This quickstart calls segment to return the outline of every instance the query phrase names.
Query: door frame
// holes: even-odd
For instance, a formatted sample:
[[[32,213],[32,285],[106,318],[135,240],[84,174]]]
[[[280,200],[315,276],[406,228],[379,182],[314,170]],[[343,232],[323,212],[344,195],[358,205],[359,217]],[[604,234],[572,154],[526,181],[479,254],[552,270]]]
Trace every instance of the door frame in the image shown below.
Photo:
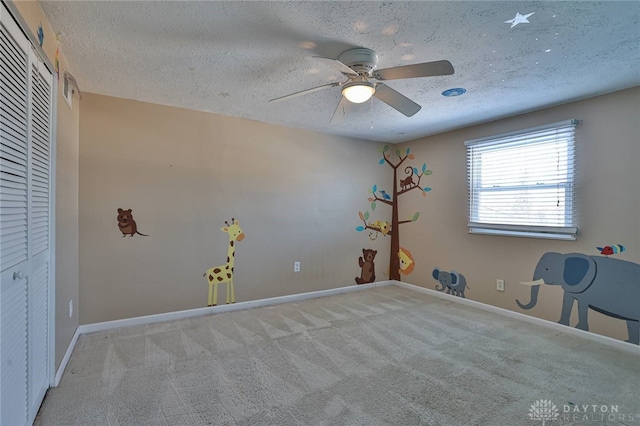
[[[48,322],[49,326],[48,335],[49,345],[48,349],[49,353],[49,387],[56,387],[56,381],[56,285],[56,196],[57,132],[57,108],[59,74],[54,69],[52,72],[52,88],[51,92],[52,96],[51,115],[50,156],[50,178],[49,194],[50,198],[49,203],[50,207],[49,224],[49,255],[50,269],[48,291],[49,298],[48,303]]]

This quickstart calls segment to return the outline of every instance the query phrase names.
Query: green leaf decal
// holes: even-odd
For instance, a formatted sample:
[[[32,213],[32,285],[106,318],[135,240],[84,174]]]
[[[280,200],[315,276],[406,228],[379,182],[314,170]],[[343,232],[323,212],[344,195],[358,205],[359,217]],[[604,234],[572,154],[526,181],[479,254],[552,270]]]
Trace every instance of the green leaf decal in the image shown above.
[[[397,156],[400,157],[401,155],[399,149],[395,149],[397,150],[395,151]]]
[[[369,213],[368,211],[364,213],[364,219],[365,221],[369,219]]]
[[[419,217],[420,213],[418,212],[417,212],[413,215],[412,220],[413,222],[417,221]]]
[[[376,205],[375,201],[374,203],[373,201],[371,204],[371,210],[374,211],[375,211]]]
[[[427,170],[422,173],[426,176],[432,175],[431,174],[434,172],[431,170]]]
[[[383,149],[383,152],[387,152],[389,148],[388,144],[387,146],[386,144]]]

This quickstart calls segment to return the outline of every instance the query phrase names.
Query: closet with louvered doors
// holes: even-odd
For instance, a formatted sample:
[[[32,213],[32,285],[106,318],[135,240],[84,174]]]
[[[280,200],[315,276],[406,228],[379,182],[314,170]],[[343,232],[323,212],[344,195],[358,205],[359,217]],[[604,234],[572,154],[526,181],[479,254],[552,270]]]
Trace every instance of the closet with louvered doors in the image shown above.
[[[51,380],[52,321],[54,317],[51,311],[52,285],[51,245],[52,217],[52,74],[35,52],[30,42],[3,4],[0,8],[0,276],[1,280],[0,299],[0,424],[10,426],[32,424]]]

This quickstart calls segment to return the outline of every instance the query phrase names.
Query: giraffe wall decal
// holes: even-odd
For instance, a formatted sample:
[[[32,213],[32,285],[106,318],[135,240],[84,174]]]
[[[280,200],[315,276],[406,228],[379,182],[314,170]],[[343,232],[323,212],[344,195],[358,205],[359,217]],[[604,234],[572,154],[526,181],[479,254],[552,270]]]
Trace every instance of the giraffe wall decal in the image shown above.
[[[227,262],[225,265],[217,266],[208,269],[204,275],[206,278],[209,286],[208,299],[208,306],[216,306],[217,302],[218,284],[224,283],[227,285],[226,292],[226,304],[235,303],[235,297],[233,283],[235,245],[235,243],[244,239],[245,235],[240,226],[239,221],[232,218],[231,225],[225,221],[227,226],[220,229],[229,235],[229,245],[227,255]]]

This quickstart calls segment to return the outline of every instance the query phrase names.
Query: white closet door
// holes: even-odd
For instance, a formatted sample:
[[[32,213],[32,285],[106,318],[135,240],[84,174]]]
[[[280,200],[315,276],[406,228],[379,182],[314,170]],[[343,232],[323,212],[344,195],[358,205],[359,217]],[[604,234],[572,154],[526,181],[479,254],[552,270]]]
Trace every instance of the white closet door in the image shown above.
[[[50,223],[50,189],[51,135],[52,75],[32,51],[31,56],[30,88],[31,100],[29,154],[30,152],[29,201],[30,216],[29,231],[29,249],[30,271],[27,290],[28,296],[28,359],[29,419],[34,420],[49,384],[49,368],[48,331],[49,327],[48,296],[50,269],[49,239]]]
[[[50,365],[49,352],[49,322],[52,317],[49,307],[51,282],[50,247],[52,180],[51,172],[52,126],[52,74],[37,56],[26,36],[22,33],[2,4],[0,10],[0,276],[1,280],[0,307],[0,426],[28,425],[34,420],[49,384]]]
[[[6,9],[0,7],[0,26],[0,272],[1,285],[0,299],[0,425],[24,425],[27,420],[27,286],[28,264],[28,77],[28,61],[29,43],[11,19],[7,19]]]

